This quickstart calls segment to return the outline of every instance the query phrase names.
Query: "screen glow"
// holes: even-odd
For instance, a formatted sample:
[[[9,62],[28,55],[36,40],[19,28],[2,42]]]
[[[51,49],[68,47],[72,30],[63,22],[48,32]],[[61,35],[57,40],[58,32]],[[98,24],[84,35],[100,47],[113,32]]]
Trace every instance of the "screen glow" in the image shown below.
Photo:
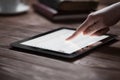
[[[99,41],[108,37],[107,35],[98,36],[94,36],[84,35],[80,34],[79,36],[74,39],[67,41],[66,38],[67,38],[75,32],[74,30],[65,29],[61,29],[63,30],[56,31],[46,35],[40,37],[34,38],[34,39],[23,42],[21,44],[34,47],[45,49],[59,52],[63,52],[67,54],[72,54],[72,53],[77,51],[85,47],[93,44]]]

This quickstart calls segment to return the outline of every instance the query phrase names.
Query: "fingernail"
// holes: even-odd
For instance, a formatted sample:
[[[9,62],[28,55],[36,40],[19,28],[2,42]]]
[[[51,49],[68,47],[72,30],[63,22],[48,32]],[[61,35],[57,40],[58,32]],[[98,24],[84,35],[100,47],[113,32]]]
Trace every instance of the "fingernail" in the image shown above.
[[[69,37],[65,40],[70,40],[72,38],[70,37]]]

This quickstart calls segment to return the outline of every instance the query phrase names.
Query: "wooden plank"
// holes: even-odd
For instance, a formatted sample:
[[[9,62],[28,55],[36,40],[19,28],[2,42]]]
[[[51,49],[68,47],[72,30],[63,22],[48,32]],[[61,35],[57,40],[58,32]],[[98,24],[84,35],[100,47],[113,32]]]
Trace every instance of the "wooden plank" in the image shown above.
[[[23,53],[9,50],[0,48],[1,53],[0,54],[0,73],[9,75],[9,76],[14,78],[16,77],[23,80],[27,79],[34,80],[42,79],[43,80],[55,80],[53,79],[62,80],[60,79],[67,80],[80,80],[78,79],[87,80],[85,79],[94,80],[109,80],[107,79],[111,80],[113,79],[109,79],[109,76],[111,76],[117,80],[119,79],[119,76],[120,72],[118,71],[110,70],[94,69],[79,65],[80,66],[66,62],[56,60],[42,57],[37,56]],[[2,69],[2,73],[1,71]],[[107,75],[104,75],[105,74]]]
[[[93,50],[90,54],[72,61],[64,61],[47,57],[34,55],[23,52],[16,51],[9,49],[10,47],[10,43],[29,37],[54,29],[64,26],[75,28],[79,26],[81,22],[75,23],[70,22],[66,23],[67,22],[61,23],[56,23],[48,21],[48,20],[41,16],[36,14],[31,10],[30,11],[30,12],[26,14],[14,16],[0,16],[0,80],[114,80],[119,80],[120,78],[120,53],[120,41],[114,43],[110,45],[107,45],[103,47],[99,48],[94,51]],[[119,28],[120,23],[118,23],[118,24],[112,27],[111,26],[111,31],[109,33],[115,34],[119,36],[117,40],[120,40],[120,26]]]
[[[120,65],[119,48],[118,50],[115,50],[117,52],[119,52],[115,54],[117,55],[115,56],[113,58],[113,55],[115,55],[114,53],[114,50],[113,51],[113,53],[110,54],[108,50],[108,54],[104,54],[104,52],[104,51],[109,49],[109,47],[108,46],[106,46],[100,49],[95,52],[90,52],[93,53],[88,56],[83,57],[85,58],[79,59],[76,61],[74,61],[72,62],[78,65],[80,64],[83,65],[90,67],[94,67],[99,68],[109,69],[114,68],[112,69],[119,70],[120,68],[117,66]],[[18,40],[22,39],[21,36],[17,37],[15,36],[16,34],[14,33],[10,33],[12,34],[7,34],[9,35],[5,34],[0,36],[0,42],[1,40],[0,47],[4,48],[8,48],[10,47],[10,43],[14,42]],[[19,31],[19,26],[18,28],[15,26],[10,26],[11,29],[7,29],[6,27],[4,28],[6,32],[10,30],[11,31],[14,29],[18,31]],[[26,33],[30,31],[26,31],[25,34],[28,36],[27,37],[33,35],[31,34]],[[23,32],[24,32],[24,31],[22,28]],[[33,31],[29,32],[32,33],[32,32]],[[17,33],[18,35],[20,34],[18,33]],[[25,37],[27,36],[25,36],[23,36]],[[107,49],[106,47],[107,47],[108,47]],[[102,50],[103,52],[101,52]],[[34,35],[34,32],[33,33]],[[35,33],[36,35],[36,32]],[[107,57],[108,56],[110,57]]]

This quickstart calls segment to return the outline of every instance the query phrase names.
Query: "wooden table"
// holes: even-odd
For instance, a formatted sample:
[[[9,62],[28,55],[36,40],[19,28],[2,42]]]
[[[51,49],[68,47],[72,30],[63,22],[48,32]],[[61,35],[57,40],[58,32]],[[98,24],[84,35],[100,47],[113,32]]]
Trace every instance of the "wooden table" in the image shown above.
[[[34,55],[23,52],[15,51],[10,49],[10,44],[13,42],[26,38],[45,32],[54,29],[64,26],[66,26],[75,28],[82,22],[74,23],[56,23],[52,22],[41,16],[35,13],[31,10],[28,13],[20,15],[12,16],[0,16],[0,80],[120,80],[120,32],[120,23],[119,23],[113,27],[111,29],[110,33],[118,35],[118,41],[113,43],[109,45],[106,45],[97,49],[96,49],[89,54],[83,57],[73,61],[67,62],[69,61],[64,61],[47,57]]]

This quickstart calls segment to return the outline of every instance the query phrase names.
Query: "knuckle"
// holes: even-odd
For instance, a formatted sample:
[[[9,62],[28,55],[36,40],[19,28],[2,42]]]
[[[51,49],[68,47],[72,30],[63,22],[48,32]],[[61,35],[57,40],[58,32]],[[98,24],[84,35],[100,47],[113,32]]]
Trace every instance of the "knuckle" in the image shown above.
[[[89,19],[93,19],[95,16],[95,14],[94,13],[90,13],[88,16]]]
[[[103,20],[102,17],[103,19],[102,15],[95,13],[97,12],[93,12],[88,15],[88,19],[97,21],[100,20],[102,21]]]

